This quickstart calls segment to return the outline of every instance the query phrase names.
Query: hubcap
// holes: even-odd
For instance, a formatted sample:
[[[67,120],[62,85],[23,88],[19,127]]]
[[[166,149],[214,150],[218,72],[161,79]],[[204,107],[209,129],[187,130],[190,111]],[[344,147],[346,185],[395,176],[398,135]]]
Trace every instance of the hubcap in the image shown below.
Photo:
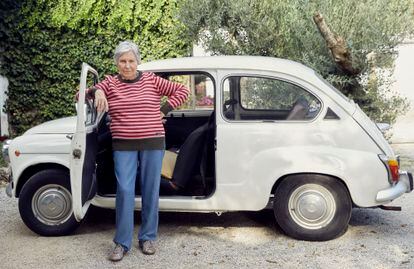
[[[32,202],[32,209],[35,216],[39,221],[45,224],[50,225],[57,225],[63,223],[68,220],[72,213],[72,209],[71,196],[70,192],[62,186],[54,184],[50,184],[44,186],[37,190],[33,197]]]
[[[315,184],[306,184],[296,189],[290,196],[288,205],[289,207],[289,212],[294,221],[299,225],[307,229],[319,229],[325,226],[331,222],[336,212],[336,204],[333,196],[331,192],[323,186]]]

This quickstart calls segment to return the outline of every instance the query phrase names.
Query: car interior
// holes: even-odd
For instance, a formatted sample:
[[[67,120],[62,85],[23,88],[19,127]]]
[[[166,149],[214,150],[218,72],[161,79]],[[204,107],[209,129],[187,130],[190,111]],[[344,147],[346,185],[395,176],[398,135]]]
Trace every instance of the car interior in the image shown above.
[[[166,155],[174,155],[173,169],[170,173],[171,177],[161,176],[160,196],[190,196],[198,198],[207,197],[212,194],[215,188],[215,147],[214,143],[215,137],[214,89],[204,89],[199,85],[212,80],[207,75],[201,74],[157,74],[165,78],[183,83],[190,89],[191,95],[188,101],[179,109],[172,111],[166,115],[164,124],[166,141]],[[97,193],[102,196],[114,196],[116,192],[116,180],[112,155],[111,138],[109,127],[110,119],[107,115],[98,128],[98,153],[96,159],[97,167],[96,171]],[[137,196],[141,195],[138,176],[135,189]]]

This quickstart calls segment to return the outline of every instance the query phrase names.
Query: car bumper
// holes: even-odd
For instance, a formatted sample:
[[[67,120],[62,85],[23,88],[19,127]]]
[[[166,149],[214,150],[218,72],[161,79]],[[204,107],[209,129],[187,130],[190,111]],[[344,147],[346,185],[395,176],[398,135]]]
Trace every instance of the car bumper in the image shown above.
[[[411,173],[409,172],[404,171],[400,171],[400,175],[398,183],[389,188],[382,190],[377,193],[376,200],[378,202],[388,202],[393,200],[397,198],[402,195],[402,194],[411,192],[413,189],[413,177]]]

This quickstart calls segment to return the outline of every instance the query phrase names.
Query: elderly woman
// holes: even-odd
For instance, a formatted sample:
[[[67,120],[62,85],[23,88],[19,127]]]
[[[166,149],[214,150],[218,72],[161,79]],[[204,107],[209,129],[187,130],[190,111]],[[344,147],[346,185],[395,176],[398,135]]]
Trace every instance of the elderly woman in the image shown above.
[[[155,253],[154,241],[156,240],[158,227],[158,206],[161,169],[165,146],[165,134],[162,119],[169,111],[181,105],[187,99],[189,91],[183,85],[163,79],[150,72],[137,72],[137,67],[140,63],[140,55],[137,45],[132,42],[124,41],[119,44],[115,50],[114,57],[118,71],[117,75],[109,76],[89,90],[89,94],[95,98],[95,104],[98,111],[108,111],[112,119],[110,127],[112,137],[113,157],[117,182],[116,205],[116,233],[114,239],[115,247],[109,256],[110,261],[120,261],[126,252],[130,250],[133,237],[135,196],[135,180],[138,172],[140,187],[141,185],[142,205],[141,215],[142,223],[138,234],[139,246],[143,253],[150,255]],[[160,108],[161,96],[168,96],[168,101]]]

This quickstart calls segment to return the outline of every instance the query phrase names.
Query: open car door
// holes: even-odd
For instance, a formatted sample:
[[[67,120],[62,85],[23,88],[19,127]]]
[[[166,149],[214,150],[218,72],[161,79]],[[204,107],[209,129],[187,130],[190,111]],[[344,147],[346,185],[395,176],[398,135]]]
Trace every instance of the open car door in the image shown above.
[[[92,99],[85,98],[87,88],[92,86],[98,82],[98,72],[84,62],[82,67],[77,105],[77,118],[76,131],[72,138],[70,160],[70,175],[72,195],[73,210],[76,220],[79,221],[83,219],[90,205],[90,200],[96,195],[96,156],[98,149],[98,129],[104,113],[98,114],[94,105]]]

